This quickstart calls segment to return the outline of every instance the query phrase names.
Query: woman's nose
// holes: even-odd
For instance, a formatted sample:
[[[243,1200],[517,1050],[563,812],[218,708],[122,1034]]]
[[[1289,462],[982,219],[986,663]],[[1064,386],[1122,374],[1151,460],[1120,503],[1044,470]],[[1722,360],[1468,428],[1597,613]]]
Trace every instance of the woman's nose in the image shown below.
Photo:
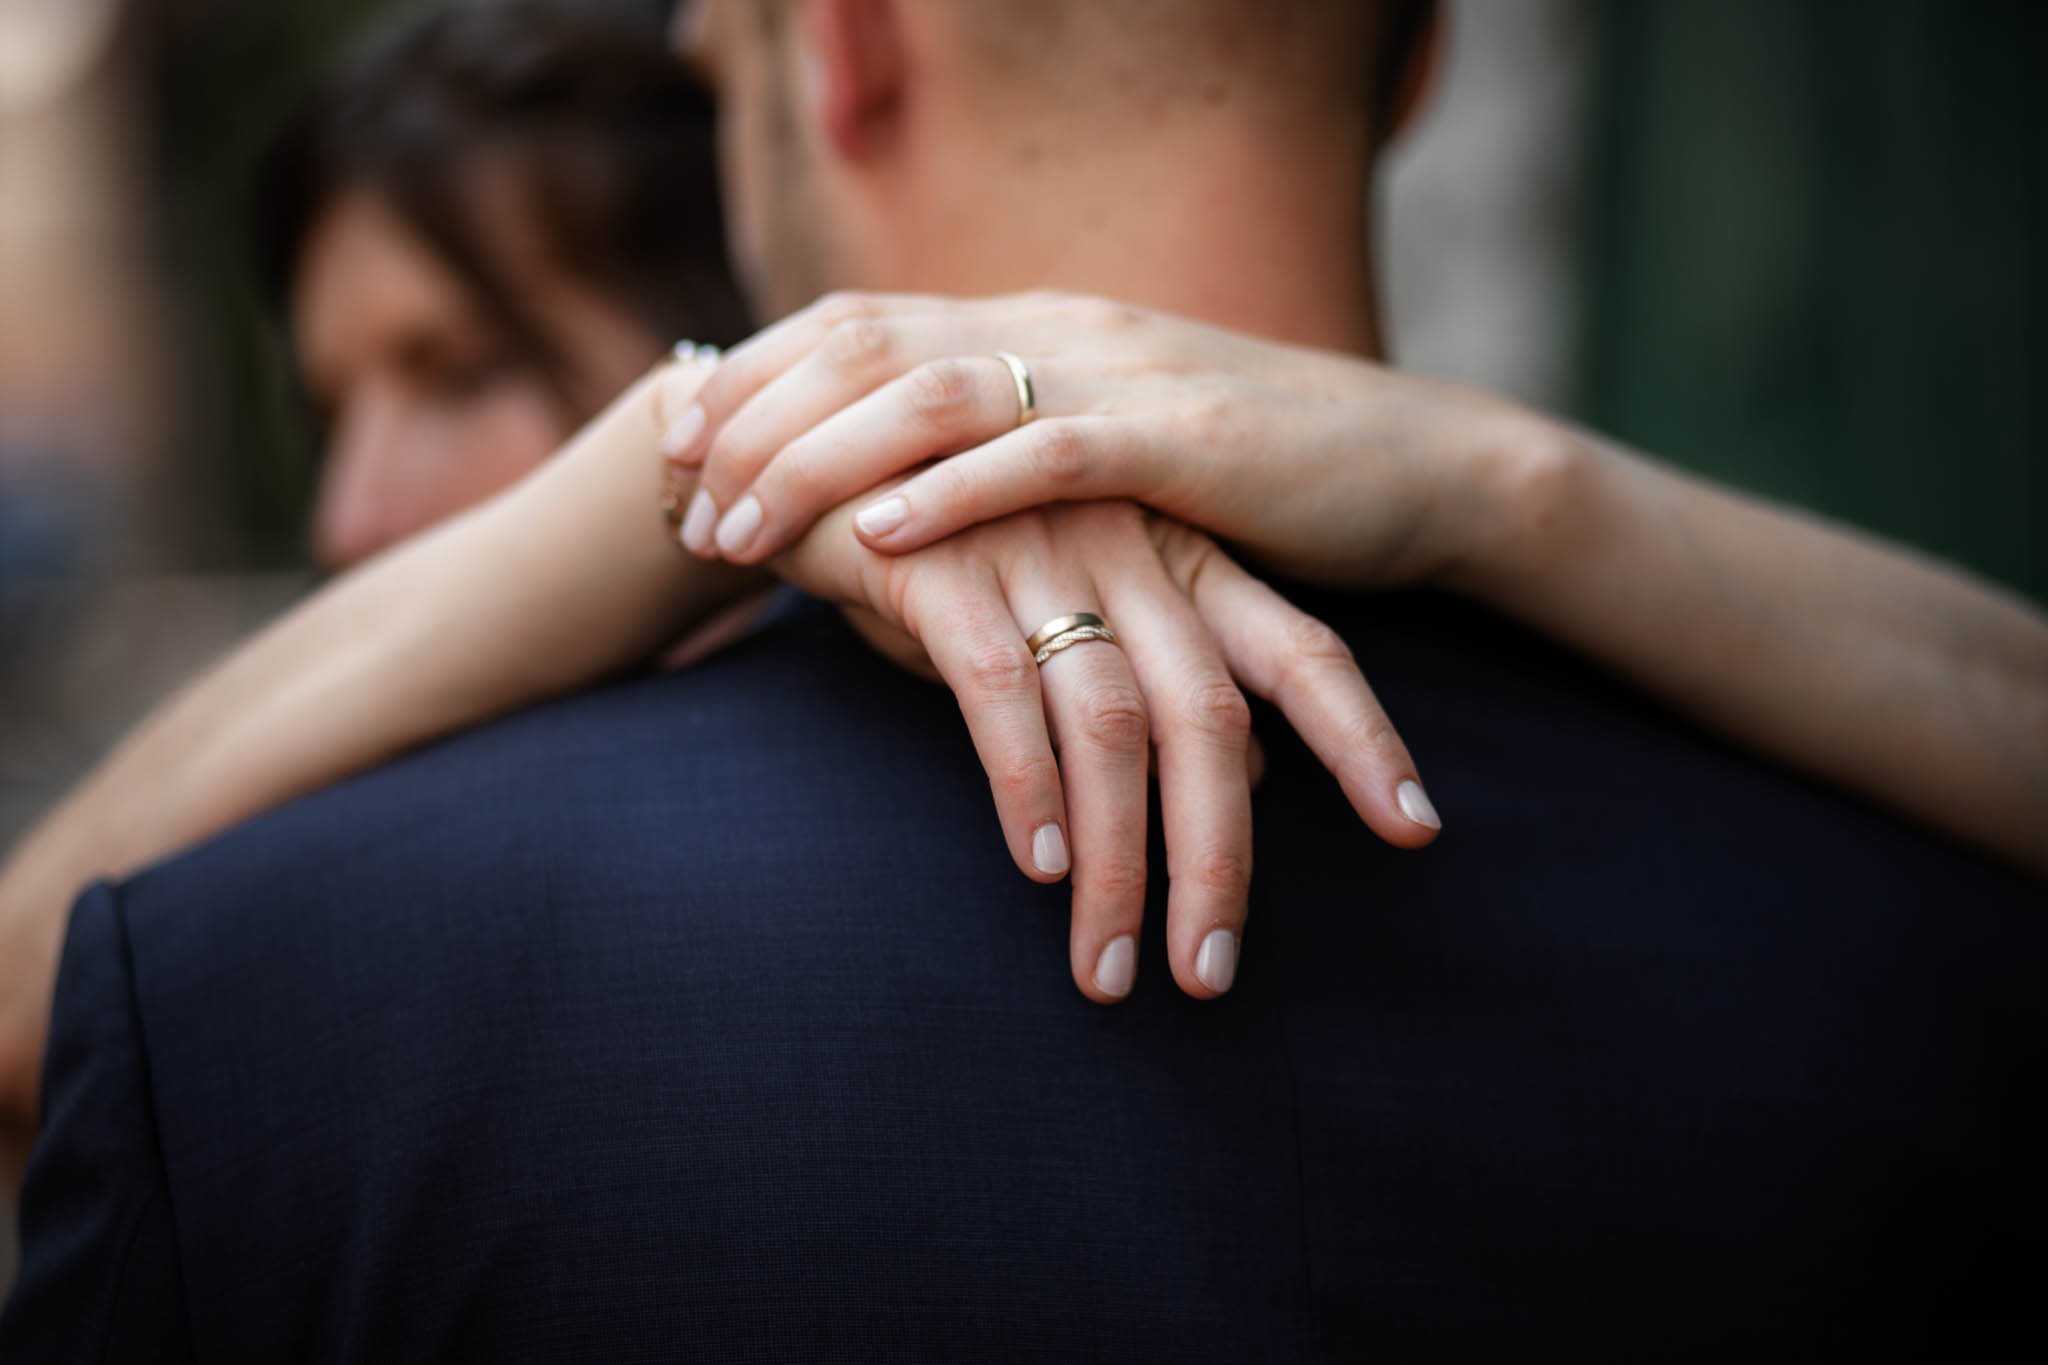
[[[337,415],[325,456],[325,467],[314,515],[313,550],[322,568],[337,572],[365,560],[406,533],[402,440],[404,425],[397,400],[374,391],[352,400]]]

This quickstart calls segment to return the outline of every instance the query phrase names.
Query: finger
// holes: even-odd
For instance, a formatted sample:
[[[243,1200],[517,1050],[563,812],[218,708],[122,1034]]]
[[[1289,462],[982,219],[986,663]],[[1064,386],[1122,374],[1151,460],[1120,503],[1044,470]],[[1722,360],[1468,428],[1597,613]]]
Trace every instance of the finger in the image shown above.
[[[1169,959],[1176,981],[1190,994],[1208,999],[1226,992],[1234,981],[1247,910],[1253,853],[1248,747],[1250,710],[1210,632],[1145,540],[1133,537],[1134,554],[1120,554],[1107,575],[1100,564],[1093,567],[1147,704],[1157,760],[1169,879],[1167,939]]]
[[[722,547],[731,560],[752,563],[770,557],[809,528],[823,512],[924,461],[976,445],[1015,428],[1020,414],[1014,381],[1006,364],[992,356],[951,356],[923,362],[831,415],[776,450],[770,450],[752,483],[738,494],[740,503],[750,496],[761,509],[759,528],[746,546]],[[707,467],[707,482],[724,475],[714,469],[723,451]],[[757,452],[748,449],[735,458],[749,461]]]
[[[683,410],[672,422],[661,447],[668,458],[693,467],[702,463],[718,430],[766,386],[820,346],[834,332],[867,321],[920,314],[944,319],[957,329],[956,344],[946,353],[966,354],[1066,341],[1092,330],[1119,330],[1137,315],[1129,307],[1043,291],[966,300],[919,294],[833,293],[767,327],[722,357],[695,410]]]
[[[906,625],[923,644],[942,679],[953,690],[990,783],[1007,844],[1019,869],[1034,880],[1053,883],[1069,871],[1068,816],[1048,726],[1038,671],[991,570],[962,568],[953,572],[925,571],[905,594]]]
[[[702,462],[709,437],[764,386],[814,350],[834,328],[857,319],[890,316],[942,306],[943,301],[931,295],[829,294],[766,327],[719,358],[715,372],[697,397],[696,410],[679,409],[665,430],[661,451],[667,458],[692,467]]]
[[[1437,838],[1441,822],[1420,781],[1411,755],[1359,669],[1342,637],[1322,622],[1297,609],[1268,586],[1239,567],[1205,537],[1169,523],[1162,554],[1177,579],[1187,587],[1201,617],[1214,632],[1233,676],[1256,694],[1276,703],[1310,748],[1337,779],[1357,814],[1385,841],[1407,849],[1425,845]]]
[[[648,411],[655,439],[659,441],[672,426],[675,419],[696,400],[717,366],[716,356],[708,348],[683,350],[679,345],[678,350],[655,365],[647,378],[653,392]]]
[[[1183,449],[1172,456],[1132,422],[1102,415],[1044,418],[949,457],[860,508],[854,523],[861,540],[874,549],[898,554],[919,548],[973,525],[1053,502],[1125,498],[1157,505],[1162,486],[1176,464],[1194,457]]]
[[[730,557],[747,551],[764,524],[763,508],[745,492],[773,457],[787,445],[838,412],[927,361],[955,354],[956,323],[940,315],[874,315],[843,321],[739,407],[710,438],[701,468],[697,517],[712,516],[716,551]],[[685,544],[701,553],[698,536],[686,533]]]
[[[1071,971],[1077,984],[1090,999],[1105,1003],[1124,998],[1134,981],[1146,883],[1149,723],[1143,695],[1122,651],[1101,641],[1078,644],[1050,656],[1040,670],[1047,718],[1059,764],[1073,847],[1073,904],[1070,944]],[[1057,617],[1076,612],[1101,612],[1086,575],[1049,560],[1009,565],[1006,586],[1016,618],[1026,631]]]

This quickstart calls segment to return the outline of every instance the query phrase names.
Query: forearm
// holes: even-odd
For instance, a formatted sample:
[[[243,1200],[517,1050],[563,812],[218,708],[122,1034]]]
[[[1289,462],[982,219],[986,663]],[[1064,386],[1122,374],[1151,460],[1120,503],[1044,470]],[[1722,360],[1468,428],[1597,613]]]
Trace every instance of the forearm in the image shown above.
[[[268,628],[175,697],[132,734],[17,850],[0,876],[0,916],[70,895],[92,876],[116,876],[289,798],[385,759],[421,741],[582,683],[636,661],[758,580],[755,574],[692,560],[678,551],[656,511],[658,487],[656,385],[675,380],[664,373],[635,386],[550,463],[506,493],[333,583]]]
[[[1553,431],[1497,486],[1504,514],[1493,526],[1494,547],[1465,557],[1454,584],[1618,669],[1682,709],[1732,737],[2048,874],[2048,621],[2038,609],[1960,573],[1820,521],[1717,489],[1590,439]]]

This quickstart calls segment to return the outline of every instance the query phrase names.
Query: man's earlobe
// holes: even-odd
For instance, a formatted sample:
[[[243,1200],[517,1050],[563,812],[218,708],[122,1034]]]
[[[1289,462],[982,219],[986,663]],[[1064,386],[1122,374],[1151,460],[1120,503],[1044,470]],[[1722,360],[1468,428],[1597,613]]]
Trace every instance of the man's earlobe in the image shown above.
[[[839,154],[852,160],[867,157],[892,128],[901,105],[906,68],[899,13],[893,0],[806,0],[802,38],[803,92],[807,105]]]

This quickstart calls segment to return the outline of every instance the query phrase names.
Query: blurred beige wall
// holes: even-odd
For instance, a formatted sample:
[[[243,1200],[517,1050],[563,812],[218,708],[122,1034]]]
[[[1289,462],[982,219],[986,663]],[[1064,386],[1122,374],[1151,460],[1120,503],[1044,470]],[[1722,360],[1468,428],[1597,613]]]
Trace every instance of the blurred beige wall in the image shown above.
[[[1445,0],[1446,33],[1434,89],[1417,122],[1391,151],[1381,177],[1381,267],[1394,362],[1405,369],[1470,383],[1556,412],[1573,400],[1581,262],[1576,258],[1595,58],[1596,16],[1591,0]]]
[[[166,468],[166,368],[160,300],[152,259],[153,189],[134,68],[115,0],[0,0],[0,485],[9,500],[0,517],[0,574],[82,559],[143,569],[159,562],[176,520],[170,509],[186,506]]]

